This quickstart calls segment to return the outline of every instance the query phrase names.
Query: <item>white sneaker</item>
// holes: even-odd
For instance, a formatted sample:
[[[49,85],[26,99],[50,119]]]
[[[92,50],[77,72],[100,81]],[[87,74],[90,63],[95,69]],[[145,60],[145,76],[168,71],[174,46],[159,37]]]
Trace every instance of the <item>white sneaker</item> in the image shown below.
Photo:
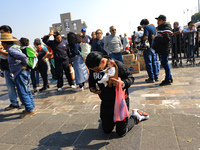
[[[73,89],[76,89],[76,86],[74,85],[69,86]]]
[[[132,111],[132,115],[136,117],[137,117],[137,123],[141,122],[141,121],[149,119],[149,115],[145,112],[143,112],[137,109],[133,109]]]
[[[58,91],[62,91],[62,88],[58,88]]]
[[[77,92],[83,91],[84,91],[84,90],[83,86],[82,88],[79,87],[73,90]]]

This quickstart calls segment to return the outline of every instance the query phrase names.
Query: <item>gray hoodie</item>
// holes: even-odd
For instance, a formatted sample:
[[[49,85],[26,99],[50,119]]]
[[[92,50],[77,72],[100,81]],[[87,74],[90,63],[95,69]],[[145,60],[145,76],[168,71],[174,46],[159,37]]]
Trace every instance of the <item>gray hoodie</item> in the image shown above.
[[[16,77],[21,71],[23,66],[27,66],[28,62],[28,60],[25,54],[21,51],[19,46],[17,45],[13,45],[11,46],[7,49],[8,55],[8,60],[10,72],[12,72],[14,74],[14,78],[16,78]]]

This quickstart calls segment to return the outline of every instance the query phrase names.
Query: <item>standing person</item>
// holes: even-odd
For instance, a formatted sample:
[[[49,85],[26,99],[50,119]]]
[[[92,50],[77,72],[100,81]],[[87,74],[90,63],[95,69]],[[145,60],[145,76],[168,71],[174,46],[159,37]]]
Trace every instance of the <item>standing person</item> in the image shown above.
[[[47,72],[48,68],[47,64],[46,59],[49,55],[49,51],[48,53],[43,47],[42,49],[42,45],[40,39],[35,39],[34,41],[34,45],[37,49],[38,57],[38,69],[40,73],[43,80],[43,86],[40,90],[39,88],[39,92],[41,92],[47,89],[48,87],[49,89],[48,80],[48,76]]]
[[[53,51],[49,46],[45,47],[48,49],[49,53],[49,57],[48,58],[50,66],[52,77],[51,82],[57,81],[56,73],[55,68],[55,63],[54,58]]]
[[[178,61],[179,63],[178,54],[180,54],[180,39],[182,36],[182,29],[180,25],[179,27],[179,22],[174,22],[173,27],[174,27],[173,32],[173,40],[172,55],[172,65],[177,65]],[[175,51],[175,35],[177,40],[176,42],[178,43],[176,43],[177,45],[177,51]]]
[[[67,50],[69,58],[70,58],[74,65],[75,75],[76,85],[79,85],[79,87],[74,90],[77,91],[84,91],[84,84],[88,79],[88,72],[83,59],[80,54],[81,50],[80,42],[81,42],[77,35],[72,32],[71,32],[67,34],[67,39],[69,43],[69,49]]]
[[[154,43],[154,40],[152,40],[152,36],[156,36],[156,29],[153,25],[149,25],[149,21],[146,19],[142,19],[140,23],[141,26],[144,30],[143,39],[144,41],[148,40],[150,47],[146,50],[143,51],[144,61],[145,59],[146,68],[148,75],[148,79],[145,80],[145,82],[150,83],[154,83],[155,81],[159,81],[158,77],[159,75],[159,68],[160,68],[158,60],[158,54],[156,54],[154,49],[152,47]]]
[[[20,109],[24,108],[24,106],[23,105],[19,106],[19,104],[17,100],[17,95],[16,86],[14,80],[12,76],[10,76],[10,71],[8,62],[6,59],[6,63],[5,61],[3,68],[4,67],[5,78],[6,84],[8,90],[8,94],[10,101],[11,104],[5,108],[5,110]],[[6,33],[12,33],[12,31],[11,27],[7,25],[4,25],[0,27],[0,32],[1,34]],[[6,57],[8,57],[8,52],[3,50],[5,48],[1,47],[0,52],[2,54]],[[19,41],[17,40],[13,42],[15,43],[14,44],[19,46],[21,45]]]
[[[136,48],[135,39],[135,33],[137,32],[133,31],[133,35],[131,37],[132,44],[132,48]]]
[[[124,33],[123,44],[123,49],[124,51],[129,50],[130,47],[129,42],[127,35],[127,33]]]
[[[87,56],[86,60],[86,64],[90,70],[89,83],[89,87],[90,91],[94,93],[99,95],[99,97],[101,100],[100,116],[102,123],[102,128],[105,133],[111,133],[114,128],[115,124],[116,126],[116,131],[119,136],[125,136],[127,132],[131,130],[134,125],[135,125],[139,116],[131,115],[130,119],[128,117],[123,121],[114,122],[113,119],[114,114],[115,94],[115,87],[119,85],[117,84],[122,84],[123,89],[126,89],[125,94],[126,99],[125,100],[128,108],[129,110],[129,102],[128,89],[134,81],[134,78],[125,65],[121,62],[116,60],[114,61],[118,68],[118,79],[116,79],[112,78],[113,82],[113,83],[112,87],[106,86],[103,85],[105,84],[99,84],[98,81],[100,81],[103,77],[105,73],[103,70],[107,68],[107,64],[110,59],[112,58],[108,57],[103,57],[102,53],[101,53],[94,51]],[[99,87],[99,89],[97,89],[97,88],[97,83]],[[148,119],[148,117],[145,118]]]
[[[55,67],[57,80],[57,85],[58,91],[62,91],[63,81],[63,71],[65,71],[65,74],[69,84],[71,88],[77,88],[74,85],[74,80],[72,80],[70,73],[69,67],[69,63],[68,56],[66,51],[67,45],[66,41],[62,40],[61,35],[57,32],[54,33],[54,29],[52,28],[51,27],[50,33],[46,36],[44,36],[43,41],[46,45],[50,47],[53,51],[55,63]],[[49,40],[49,37],[52,35],[54,35],[54,40]]]
[[[159,84],[160,86],[171,85],[171,84],[173,81],[170,68],[168,62],[168,58],[170,51],[171,45],[172,29],[170,24],[168,23],[166,23],[166,16],[162,15],[158,16],[160,17],[154,18],[157,19],[158,28],[158,32],[156,37],[154,37],[152,38],[156,41],[155,42],[154,46],[157,54],[158,52],[160,57],[161,63],[162,65],[165,70],[165,79]]]
[[[135,34],[134,39],[136,46],[136,47],[139,46],[140,42],[141,42],[141,38],[142,38],[144,33],[141,28],[141,26],[138,26],[137,29],[138,30]]]
[[[187,62],[191,62],[191,57],[193,57],[193,49],[195,41],[195,37],[196,37],[195,33],[193,35],[192,32],[195,32],[198,30],[195,28],[195,23],[193,21],[189,21],[191,22],[188,22],[188,27],[184,29],[183,33],[184,32],[185,33],[189,33],[191,34],[187,35],[188,39],[187,38],[186,45],[187,55],[188,59],[187,57]]]
[[[123,62],[122,54],[121,51],[123,51],[123,46],[121,42],[121,40],[119,36],[116,36],[116,29],[113,25],[112,27],[111,25],[110,30],[111,35],[110,35],[105,38],[104,45],[104,49],[111,58],[118,60],[122,62]]]
[[[28,54],[27,53],[26,51],[30,50],[28,49],[32,47],[30,47],[29,39],[25,38],[21,38],[20,41],[21,45],[21,49],[24,54]],[[35,69],[33,69],[29,67],[29,68],[31,71],[31,76],[30,74],[33,87],[33,91],[34,89],[33,94],[37,93],[36,79],[35,76]],[[36,56],[38,55],[36,51],[34,49]]]
[[[35,104],[33,100],[32,94],[30,90],[30,73],[28,69],[27,70],[28,61],[26,55],[22,53],[22,52],[16,44],[15,46],[13,41],[15,41],[17,40],[12,37],[12,34],[8,33],[5,33],[1,34],[1,39],[3,47],[7,50],[8,54],[8,60],[10,71],[11,72],[14,74],[14,81],[15,81],[19,97],[22,103],[25,107],[25,109],[20,116],[22,118],[24,118],[35,114]]]
[[[83,28],[81,30],[83,40],[86,41],[84,42],[89,44],[92,39],[91,38],[89,35],[86,35],[86,30],[87,29]]]
[[[106,51],[104,49],[104,39],[102,35],[103,35],[103,33],[101,29],[97,29],[96,32],[96,39],[94,39],[92,44],[91,51],[96,51],[100,52],[104,55],[107,55]]]
[[[97,33],[93,32],[91,34],[92,37],[89,43],[92,47],[92,43],[95,38],[96,40],[96,34]]]

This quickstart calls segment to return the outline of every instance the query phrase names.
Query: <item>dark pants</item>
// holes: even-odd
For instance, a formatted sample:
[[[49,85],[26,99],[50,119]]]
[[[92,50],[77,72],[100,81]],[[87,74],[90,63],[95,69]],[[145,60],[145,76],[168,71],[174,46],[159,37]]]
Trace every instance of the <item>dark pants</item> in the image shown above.
[[[131,130],[135,124],[136,122],[136,120],[135,119],[131,117],[132,118],[126,118],[126,120],[125,121],[121,121],[115,122],[113,120],[114,110],[114,106],[102,105],[101,103],[100,119],[101,117],[102,123],[102,127],[104,132],[107,133],[111,133],[115,125],[116,125],[116,133],[120,136],[125,136],[127,132]],[[128,105],[127,106],[128,108]]]
[[[38,68],[40,73],[43,80],[43,88],[47,88],[48,84],[48,78],[47,71],[48,67],[46,62],[40,64],[38,64]]]
[[[58,60],[55,60],[55,66],[57,81],[57,87],[60,88],[63,86],[63,72],[64,70],[67,79],[70,86],[73,85],[74,85],[74,79],[73,81],[70,74],[69,65],[69,61],[67,60],[62,61]]]
[[[58,79],[56,77],[55,64],[54,58],[50,58],[50,60],[49,58],[50,68],[53,80],[54,79]]]
[[[37,89],[36,84],[35,70],[36,69],[31,69],[31,79],[33,87],[33,89]]]

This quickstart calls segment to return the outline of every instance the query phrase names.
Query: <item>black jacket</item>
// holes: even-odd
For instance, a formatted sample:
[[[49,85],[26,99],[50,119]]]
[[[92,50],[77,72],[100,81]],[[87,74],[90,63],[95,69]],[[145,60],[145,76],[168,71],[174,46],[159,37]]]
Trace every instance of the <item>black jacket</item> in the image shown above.
[[[154,46],[153,44],[153,49],[155,49],[156,53],[163,54],[169,54],[171,46],[171,39],[173,34],[172,33],[172,29],[170,24],[169,23],[165,23],[159,26],[158,27],[158,33],[156,37],[155,36]]]
[[[44,36],[43,41],[43,42],[53,50],[54,60],[62,61],[64,60],[68,60],[68,58],[67,51],[63,49],[67,48],[67,43],[63,40],[59,43],[54,40],[49,40],[49,36],[47,35],[48,36]]]
[[[101,95],[100,93],[99,96],[102,101],[102,105],[110,107],[108,106],[110,106],[114,108],[115,98],[115,87],[105,87],[104,84],[98,84],[97,82],[103,78],[104,72],[101,72],[97,73],[91,70],[90,69],[89,84],[89,88],[96,88],[96,85],[97,83],[101,91]],[[134,82],[134,78],[133,76],[128,69],[122,62],[115,60],[115,62],[118,67],[118,75],[125,84],[124,90],[125,88],[126,90],[125,94],[126,93],[128,96],[128,89]],[[126,101],[128,108],[129,106],[129,98],[127,98]]]

